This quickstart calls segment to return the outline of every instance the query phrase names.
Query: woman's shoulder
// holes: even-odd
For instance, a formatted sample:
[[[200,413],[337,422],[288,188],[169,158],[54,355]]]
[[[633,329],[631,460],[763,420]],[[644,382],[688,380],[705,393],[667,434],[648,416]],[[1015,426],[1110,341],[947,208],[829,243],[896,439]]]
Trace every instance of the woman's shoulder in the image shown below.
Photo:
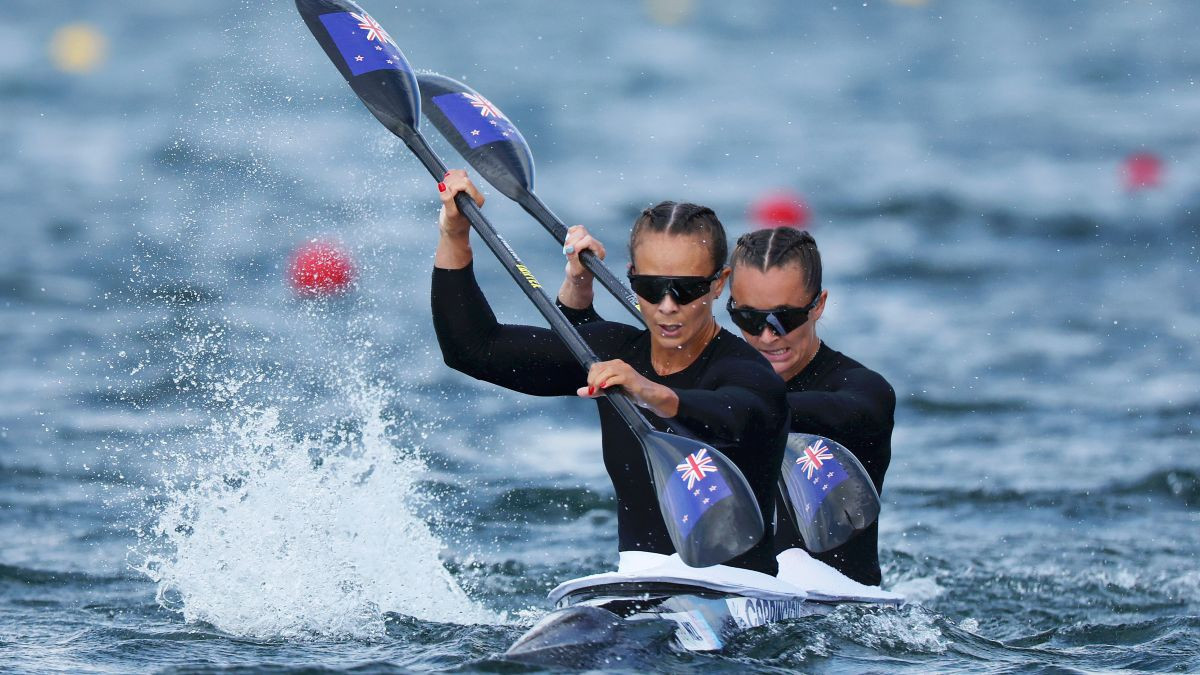
[[[818,357],[823,363],[821,369],[826,373],[826,377],[888,393],[894,397],[894,389],[884,376],[853,358],[822,343]]]

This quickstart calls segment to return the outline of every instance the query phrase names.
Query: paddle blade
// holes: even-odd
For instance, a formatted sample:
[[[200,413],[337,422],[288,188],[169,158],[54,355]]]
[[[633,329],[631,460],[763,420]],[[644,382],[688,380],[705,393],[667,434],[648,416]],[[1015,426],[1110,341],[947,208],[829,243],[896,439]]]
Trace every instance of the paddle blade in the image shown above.
[[[880,513],[880,499],[872,481],[859,461],[843,446],[821,436],[793,433],[788,438],[781,472],[797,528],[810,552],[824,552],[841,545],[873,523]]]
[[[297,8],[309,29],[346,80],[371,113],[391,131],[400,136],[418,127],[420,113],[420,98],[416,77],[396,43],[380,24],[351,0],[296,0]]]
[[[705,567],[725,562],[747,551],[760,541],[764,534],[763,518],[756,499],[746,479],[731,461],[712,447],[691,439],[652,430],[642,438],[665,523],[673,543],[683,562],[691,567]]]
[[[434,73],[420,73],[418,79],[426,117],[476,171],[506,197],[518,201],[534,189],[534,164],[531,152],[521,133],[498,108],[468,86],[454,79]]]

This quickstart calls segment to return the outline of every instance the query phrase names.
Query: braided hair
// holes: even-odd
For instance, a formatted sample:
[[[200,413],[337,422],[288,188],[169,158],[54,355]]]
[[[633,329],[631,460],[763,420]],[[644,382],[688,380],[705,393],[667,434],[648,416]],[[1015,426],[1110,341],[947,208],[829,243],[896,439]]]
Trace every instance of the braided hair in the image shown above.
[[[663,232],[675,235],[699,236],[708,246],[713,264],[714,273],[722,269],[725,265],[728,254],[728,246],[724,228],[712,208],[684,202],[664,201],[644,210],[635,221],[630,235],[629,244],[630,261],[634,261],[634,253],[643,232]]]
[[[731,265],[736,271],[737,265],[748,265],[764,271],[776,267],[781,267],[794,263],[799,265],[807,292],[820,292],[822,285],[822,267],[820,255],[815,240],[809,232],[787,227],[757,230],[741,236],[736,243],[731,260]]]

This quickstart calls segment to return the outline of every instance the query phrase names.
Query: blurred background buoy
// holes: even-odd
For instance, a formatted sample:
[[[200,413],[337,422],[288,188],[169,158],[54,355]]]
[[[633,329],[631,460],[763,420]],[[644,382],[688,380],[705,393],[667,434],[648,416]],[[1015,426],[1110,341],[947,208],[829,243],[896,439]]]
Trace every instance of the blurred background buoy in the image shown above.
[[[661,25],[677,25],[688,19],[694,12],[694,0],[646,0],[646,10],[653,21]]]
[[[756,227],[762,228],[788,226],[801,229],[807,226],[811,215],[809,207],[800,195],[790,191],[778,190],[761,196],[750,205],[750,217]]]
[[[107,55],[107,40],[99,30],[87,23],[73,23],[58,28],[51,38],[49,46],[50,55],[55,66],[63,72],[81,74],[93,71],[103,65]]]
[[[1149,152],[1141,152],[1132,154],[1125,159],[1122,169],[1125,190],[1135,192],[1159,186],[1162,182],[1163,162],[1157,155]]]
[[[291,286],[299,295],[307,297],[323,297],[344,293],[349,289],[354,280],[356,272],[352,257],[338,245],[327,241],[314,240],[300,246],[292,255],[287,273]]]

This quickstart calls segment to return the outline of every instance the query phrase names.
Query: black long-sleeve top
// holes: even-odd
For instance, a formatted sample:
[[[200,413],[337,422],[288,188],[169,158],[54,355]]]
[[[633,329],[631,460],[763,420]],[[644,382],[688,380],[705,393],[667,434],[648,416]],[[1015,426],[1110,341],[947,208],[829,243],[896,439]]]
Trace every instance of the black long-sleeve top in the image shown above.
[[[678,414],[667,420],[646,411],[647,420],[657,429],[695,437],[725,454],[745,475],[767,523],[774,517],[776,485],[788,430],[788,410],[784,386],[763,357],[741,339],[722,329],[693,363],[680,372],[658,376],[650,363],[650,337],[648,331],[615,322],[593,321],[579,331],[601,360],[622,359],[649,380],[671,388],[679,398]],[[586,381],[586,372],[549,328],[499,324],[477,283],[471,266],[458,270],[434,269],[432,287],[433,322],[446,364],[470,376],[517,391],[538,396],[573,396]],[[613,484],[617,502],[619,550],[671,554],[675,551],[664,523],[640,442],[604,397],[596,399],[601,423],[604,464]],[[726,564],[774,575],[777,571],[774,533],[769,529],[754,547]]]
[[[894,390],[881,375],[822,343],[812,361],[798,374],[787,382],[787,396],[791,410],[791,430],[824,436],[845,446],[863,465],[878,491],[882,494],[884,476],[890,462],[896,400]],[[812,556],[860,583],[879,586],[882,579],[878,556],[878,520],[866,529],[841,546]],[[780,526],[776,536],[777,551],[804,546],[786,509],[780,509]]]
[[[787,398],[791,412],[790,431],[824,436],[845,446],[863,465],[880,495],[885,474],[890,462],[896,400],[894,390],[881,375],[822,343],[813,359],[802,371],[787,382]],[[878,520],[845,544],[825,552],[809,554],[860,583],[879,586],[882,579],[878,556]],[[786,495],[780,491],[778,510],[779,520],[776,536],[777,553],[792,548],[806,548],[792,520],[785,502]],[[570,308],[559,303],[567,317],[578,327],[602,320],[591,305],[585,309]]]

